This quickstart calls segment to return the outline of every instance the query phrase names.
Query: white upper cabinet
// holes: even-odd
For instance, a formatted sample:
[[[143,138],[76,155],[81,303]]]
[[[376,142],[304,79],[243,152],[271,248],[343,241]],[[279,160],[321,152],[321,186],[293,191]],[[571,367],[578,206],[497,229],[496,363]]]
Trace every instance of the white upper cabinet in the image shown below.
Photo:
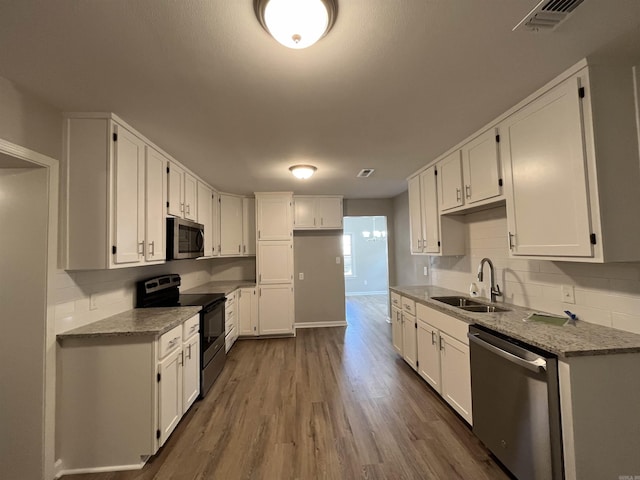
[[[150,148],[145,140],[113,115],[70,114],[65,120],[65,149],[63,165],[66,180],[62,194],[66,207],[62,209],[62,268],[75,270],[120,268],[164,261],[165,256],[164,237],[164,216],[166,201],[165,175],[166,159],[156,151]]]
[[[114,125],[114,132],[117,139],[114,143],[114,242],[114,263],[118,264],[129,263],[139,263],[145,256],[144,226],[144,143],[136,136],[124,128]]]
[[[291,193],[256,193],[256,203],[258,236],[258,240],[286,240],[291,239],[292,235],[293,215],[293,198]]]
[[[226,194],[220,194],[220,254],[224,256],[240,256],[242,253],[243,231],[243,200],[241,196]]]
[[[462,148],[464,195],[464,204],[471,204],[502,195],[502,183],[499,156],[499,137],[497,129],[492,128],[465,144]]]
[[[504,162],[509,243],[511,255],[587,262],[636,261],[640,259],[636,241],[640,234],[640,216],[628,214],[630,205],[640,205],[640,170],[638,166],[638,128],[634,103],[634,90],[632,69],[625,66],[587,67],[584,60],[523,102],[523,106],[501,123],[501,156]]]
[[[215,228],[213,222],[213,200],[214,202],[213,190],[207,185],[201,182],[197,182],[197,209],[198,215],[196,221],[204,226],[204,257],[210,257],[215,255],[214,240],[214,232]]]
[[[300,230],[317,229],[343,229],[343,208],[341,196],[294,196],[294,229]]]
[[[193,221],[197,221],[197,187],[198,183],[197,179],[174,162],[170,162],[168,174],[168,187],[169,205],[167,209],[168,214],[179,217],[188,219]]]
[[[246,197],[242,199],[243,205],[243,243],[242,254],[247,256],[256,255],[256,229],[255,206],[255,198]]]
[[[437,163],[438,172],[439,202],[440,211],[445,211],[463,205],[463,189],[462,174],[461,151],[456,150]]]
[[[169,161],[165,156],[152,147],[146,145],[145,172],[145,239],[146,243],[145,250],[145,258],[147,262],[162,261],[166,260],[166,214],[167,191],[166,170]]]
[[[408,183],[411,250],[411,254],[446,255],[463,255],[465,251],[464,223],[462,219],[455,217],[440,216],[438,206],[438,190],[436,165],[432,165],[421,173],[409,179]]]
[[[412,254],[419,254],[423,253],[423,244],[425,235],[423,229],[422,202],[421,195],[420,176],[415,176],[408,180],[409,213],[410,211],[410,250]]]

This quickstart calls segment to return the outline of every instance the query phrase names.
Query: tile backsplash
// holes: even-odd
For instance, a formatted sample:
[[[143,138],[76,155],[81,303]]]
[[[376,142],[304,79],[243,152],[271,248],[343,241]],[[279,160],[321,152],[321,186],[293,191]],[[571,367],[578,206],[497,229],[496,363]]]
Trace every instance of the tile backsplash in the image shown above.
[[[505,206],[466,215],[468,234],[467,255],[456,257],[430,257],[431,284],[468,293],[470,282],[476,282],[481,296],[489,298],[489,271],[486,265],[484,282],[478,282],[476,276],[479,263],[483,257],[490,257],[496,268],[496,281],[505,295],[497,300],[555,314],[563,314],[563,310],[570,310],[582,320],[640,334],[640,263],[593,264],[570,262],[557,262],[540,260],[510,259],[508,255],[507,228]],[[573,288],[575,304],[563,302],[562,286]]]
[[[93,322],[135,307],[135,286],[137,281],[158,275],[176,273],[181,275],[181,291],[212,281],[219,280],[255,280],[255,256],[246,258],[222,258],[199,260],[181,260],[158,265],[110,270],[86,271],[67,271],[61,270],[57,272],[53,292],[55,307],[56,334]]]

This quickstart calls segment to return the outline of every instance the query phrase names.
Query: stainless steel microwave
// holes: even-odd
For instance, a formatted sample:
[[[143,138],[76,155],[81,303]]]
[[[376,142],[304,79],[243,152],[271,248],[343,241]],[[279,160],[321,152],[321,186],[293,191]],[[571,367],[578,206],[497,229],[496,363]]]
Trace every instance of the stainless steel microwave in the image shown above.
[[[182,259],[190,259],[204,256],[204,225],[184,219],[169,217],[167,220],[167,260]]]

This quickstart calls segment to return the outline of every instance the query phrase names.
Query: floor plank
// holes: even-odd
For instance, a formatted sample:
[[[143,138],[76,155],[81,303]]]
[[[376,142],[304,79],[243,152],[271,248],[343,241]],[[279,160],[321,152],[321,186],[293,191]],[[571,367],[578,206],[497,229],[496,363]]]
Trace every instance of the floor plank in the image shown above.
[[[347,296],[347,327],[299,330],[296,338],[261,340],[239,340],[229,353],[226,368],[205,399],[197,402],[186,415],[161,451],[140,471],[68,476],[64,480],[185,480],[238,479],[291,480],[324,479],[455,479],[500,480],[508,478],[472,433],[469,427],[442,400],[394,351],[391,345],[387,296]]]

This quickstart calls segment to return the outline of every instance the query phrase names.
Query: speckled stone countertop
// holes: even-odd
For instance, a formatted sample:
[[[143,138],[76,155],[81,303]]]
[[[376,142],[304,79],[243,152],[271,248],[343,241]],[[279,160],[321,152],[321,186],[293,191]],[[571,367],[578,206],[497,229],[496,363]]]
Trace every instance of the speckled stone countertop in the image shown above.
[[[255,281],[235,280],[237,281],[213,281],[185,291],[180,293],[193,294],[220,293],[229,294],[239,288],[251,288],[256,286]]]
[[[57,335],[58,340],[77,338],[89,338],[123,336],[151,336],[158,337],[187,320],[200,311],[202,307],[198,306],[183,306],[179,307],[147,308],[133,309]]]
[[[435,296],[451,296],[455,295],[471,298],[456,291],[434,286],[393,286],[390,290],[466,322],[479,324],[506,335],[543,349],[562,357],[602,355],[608,354],[640,352],[640,335],[578,320],[574,325],[559,326],[523,321],[533,310],[510,304],[498,304],[511,311],[498,313],[478,313],[468,312],[431,299]],[[473,298],[484,302],[484,299]]]

